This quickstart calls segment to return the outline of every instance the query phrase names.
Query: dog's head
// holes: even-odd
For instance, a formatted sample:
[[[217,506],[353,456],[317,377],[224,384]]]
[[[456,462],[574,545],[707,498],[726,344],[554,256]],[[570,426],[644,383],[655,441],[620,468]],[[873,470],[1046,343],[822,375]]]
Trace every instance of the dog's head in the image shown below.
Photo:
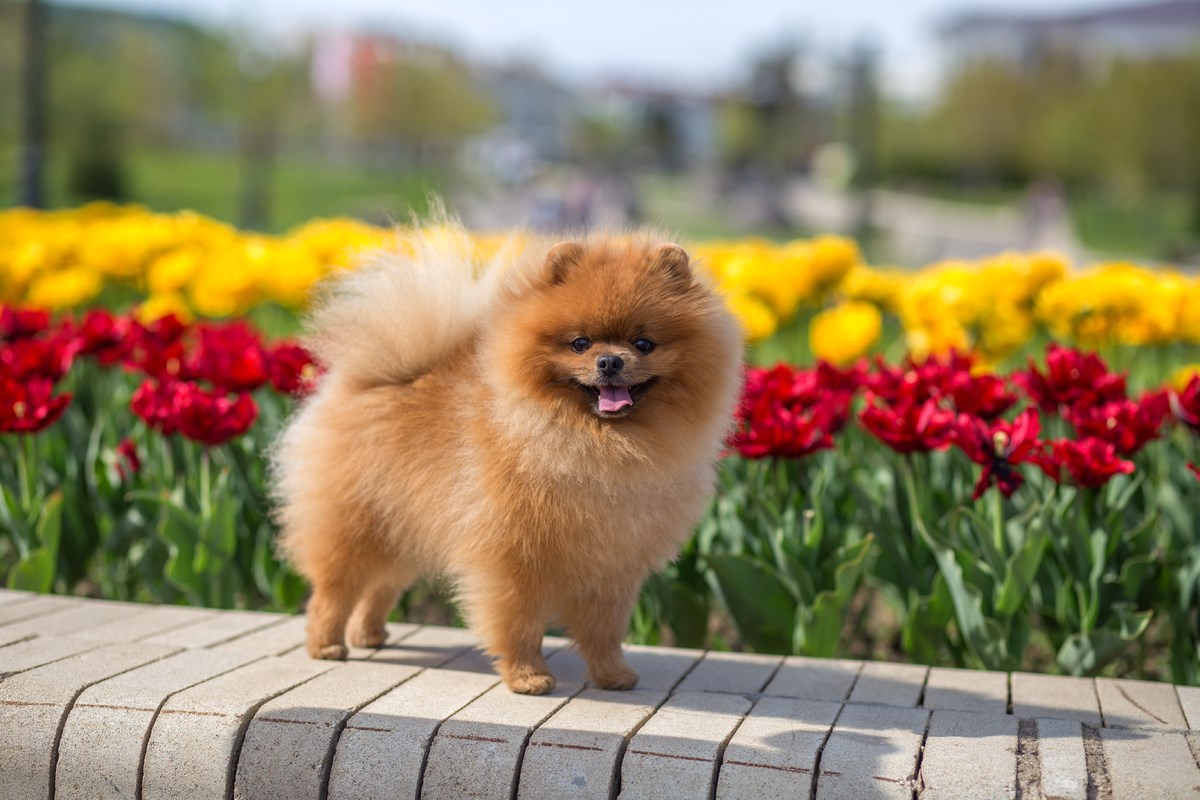
[[[551,248],[530,287],[512,298],[503,310],[497,344],[487,357],[501,359],[505,382],[551,413],[580,415],[606,421],[650,422],[681,414],[711,414],[709,395],[724,393],[730,380],[735,380],[741,353],[741,338],[717,297],[694,275],[687,253],[680,246],[619,239],[594,242],[565,242]]]

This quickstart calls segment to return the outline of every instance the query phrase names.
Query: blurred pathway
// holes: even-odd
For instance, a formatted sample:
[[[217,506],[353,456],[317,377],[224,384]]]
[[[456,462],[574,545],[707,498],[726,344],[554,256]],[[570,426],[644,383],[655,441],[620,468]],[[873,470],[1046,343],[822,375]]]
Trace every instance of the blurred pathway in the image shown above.
[[[949,201],[886,190],[876,190],[870,193],[873,225],[888,238],[887,248],[898,263],[917,265],[955,258],[973,259],[1010,250],[1055,250],[1080,264],[1090,257],[1074,233],[1064,206],[1037,217],[1027,209],[1016,206],[992,206]],[[859,198],[847,193],[823,190],[805,182],[796,182],[788,192],[787,207],[797,223],[806,229],[847,233],[853,230],[859,213]]]

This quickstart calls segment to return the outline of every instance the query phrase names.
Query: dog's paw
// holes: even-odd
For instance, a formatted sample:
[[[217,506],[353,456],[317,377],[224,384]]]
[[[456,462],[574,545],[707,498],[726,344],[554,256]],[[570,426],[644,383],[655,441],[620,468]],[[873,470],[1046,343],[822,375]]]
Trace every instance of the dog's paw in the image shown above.
[[[377,630],[359,630],[351,629],[348,633],[349,642],[355,647],[372,648],[378,648],[382,646],[387,638],[387,633],[385,629],[381,628]]]
[[[556,685],[556,679],[550,673],[528,673],[519,675],[509,675],[504,679],[510,690],[516,693],[534,695],[546,694],[554,689]]]
[[[602,671],[598,670],[590,675],[593,684],[598,688],[608,690],[628,690],[633,688],[638,684],[639,676],[635,669],[626,664],[615,668]]]
[[[307,651],[312,658],[326,660],[347,660],[349,652],[347,646],[343,644],[318,644],[310,642],[307,647]]]

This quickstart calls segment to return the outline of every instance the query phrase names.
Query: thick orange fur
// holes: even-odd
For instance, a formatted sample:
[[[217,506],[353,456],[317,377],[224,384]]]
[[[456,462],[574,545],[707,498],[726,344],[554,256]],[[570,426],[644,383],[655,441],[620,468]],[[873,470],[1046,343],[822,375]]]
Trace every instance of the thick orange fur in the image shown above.
[[[347,644],[378,645],[384,637],[383,623],[403,589],[420,574],[449,576],[469,624],[480,636],[512,691],[543,694],[555,685],[540,652],[544,629],[555,620],[564,625],[588,663],[590,679],[601,688],[631,688],[638,680],[619,648],[639,589],[649,571],[669,561],[700,519],[712,493],[715,466],[735,403],[743,345],[738,325],[679,249],[644,235],[594,235],[551,250],[546,242],[527,242],[512,267],[471,268],[461,231],[437,229],[420,236],[415,255],[387,254],[335,283],[315,312],[313,345],[330,370],[284,433],[273,457],[283,551],[314,588],[309,606],[308,651],[315,658],[345,658]],[[625,363],[622,381],[647,385],[622,416],[597,411],[598,355],[618,355]],[[581,354],[570,345],[582,336],[593,344]],[[644,355],[633,344],[641,337],[656,345]]]

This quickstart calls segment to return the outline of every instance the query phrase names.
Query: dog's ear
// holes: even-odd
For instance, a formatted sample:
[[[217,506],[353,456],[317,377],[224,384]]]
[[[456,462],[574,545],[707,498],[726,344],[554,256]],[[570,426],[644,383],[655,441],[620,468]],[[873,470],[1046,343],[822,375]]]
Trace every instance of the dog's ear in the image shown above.
[[[564,282],[570,269],[582,259],[584,252],[582,245],[576,242],[565,241],[557,244],[551,248],[546,257],[545,274],[550,283],[558,284]]]
[[[676,283],[685,288],[690,286],[693,278],[688,254],[681,246],[672,243],[659,246],[651,255],[650,262],[653,268],[666,276],[672,283]]]

